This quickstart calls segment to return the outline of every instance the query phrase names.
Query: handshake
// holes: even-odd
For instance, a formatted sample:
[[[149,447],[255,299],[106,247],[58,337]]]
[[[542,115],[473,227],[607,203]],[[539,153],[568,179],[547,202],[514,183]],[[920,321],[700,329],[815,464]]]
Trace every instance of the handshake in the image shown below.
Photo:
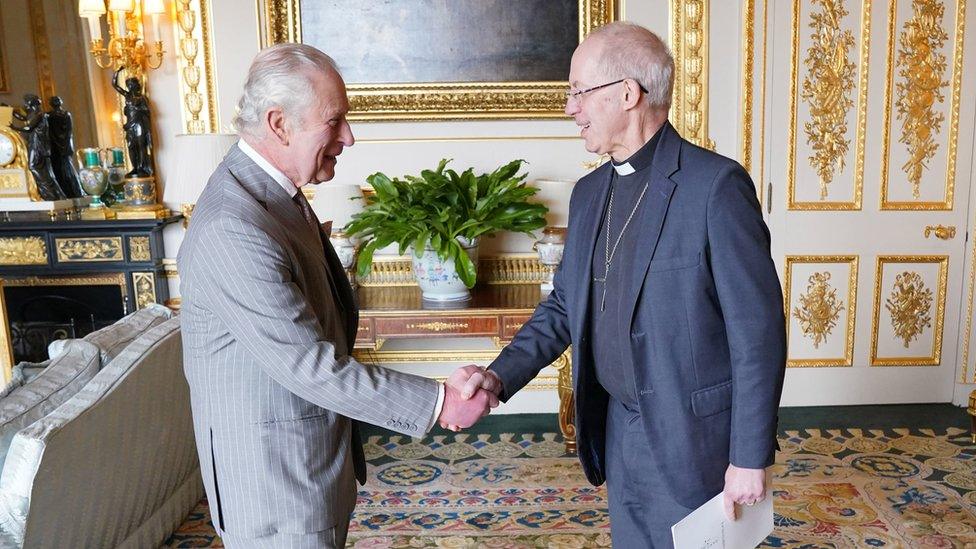
[[[472,426],[481,418],[489,413],[491,409],[498,406],[502,385],[501,381],[496,374],[475,365],[469,365],[456,369],[444,383],[444,400],[438,422],[441,427],[454,431],[458,431]]]

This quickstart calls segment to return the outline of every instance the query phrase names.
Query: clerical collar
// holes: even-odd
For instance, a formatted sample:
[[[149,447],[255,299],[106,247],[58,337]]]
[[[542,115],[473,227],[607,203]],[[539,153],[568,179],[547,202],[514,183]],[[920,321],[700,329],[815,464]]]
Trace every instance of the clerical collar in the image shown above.
[[[619,163],[611,159],[611,164],[618,175],[623,176],[631,175],[648,167],[652,164],[655,150],[663,130],[663,125],[652,137],[652,138],[626,160]]]

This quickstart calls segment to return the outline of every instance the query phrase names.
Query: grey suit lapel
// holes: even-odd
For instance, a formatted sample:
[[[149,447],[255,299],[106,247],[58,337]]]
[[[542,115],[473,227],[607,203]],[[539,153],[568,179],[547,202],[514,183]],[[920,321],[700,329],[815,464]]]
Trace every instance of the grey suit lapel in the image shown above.
[[[237,146],[231,148],[225,160],[231,173],[240,183],[244,189],[266,208],[274,222],[281,226],[285,235],[292,238],[305,248],[328,268],[325,257],[321,250],[320,240],[307,224],[298,206],[280,185]]]
[[[652,172],[648,192],[648,200],[640,215],[639,236],[641,244],[638,256],[634,258],[633,266],[624,285],[624,295],[620,313],[625,321],[621,326],[629,329],[638,298],[651,260],[655,252],[670,203],[676,184],[669,178],[679,169],[679,157],[681,138],[667,121],[664,126],[651,167]]]

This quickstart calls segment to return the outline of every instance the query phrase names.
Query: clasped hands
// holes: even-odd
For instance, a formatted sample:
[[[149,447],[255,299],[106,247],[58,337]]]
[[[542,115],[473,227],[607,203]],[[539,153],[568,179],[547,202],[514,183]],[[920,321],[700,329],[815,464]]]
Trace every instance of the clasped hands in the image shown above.
[[[472,426],[499,404],[498,396],[501,392],[502,386],[500,379],[493,373],[475,365],[469,365],[456,369],[444,383],[445,394],[442,409],[438,420],[439,426],[456,432]]]

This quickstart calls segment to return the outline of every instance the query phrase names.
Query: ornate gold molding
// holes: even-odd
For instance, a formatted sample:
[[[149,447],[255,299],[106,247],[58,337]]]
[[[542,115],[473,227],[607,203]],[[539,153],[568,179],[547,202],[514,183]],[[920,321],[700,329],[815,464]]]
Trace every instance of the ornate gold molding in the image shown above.
[[[371,85],[346,83],[351,109],[348,119],[353,120],[422,120],[525,118],[564,118],[565,92],[567,86],[566,82],[479,82],[475,83],[439,83]],[[300,0],[265,0],[264,23],[265,45],[302,41],[301,14]],[[614,19],[614,0],[579,0],[579,22],[580,40],[592,30]]]
[[[929,311],[933,301],[932,290],[926,287],[922,276],[912,271],[906,271],[897,275],[895,283],[889,296],[885,302],[885,307],[891,316],[891,324],[896,336],[903,341],[906,349],[926,328],[930,328],[932,319]]]
[[[541,283],[546,277],[545,267],[539,262],[537,254],[503,254],[498,256],[480,258],[478,264],[478,279],[489,284],[510,284]],[[370,274],[366,277],[359,279],[359,284],[363,286],[391,287],[396,286],[416,286],[412,271],[412,262],[409,256],[375,256]]]
[[[174,23],[179,39],[177,49],[179,53],[177,57],[180,76],[180,86],[182,98],[181,107],[186,133],[216,132],[218,127],[216,100],[216,89],[213,62],[213,39],[210,27],[210,9],[209,0],[178,0],[176,6],[176,18]],[[201,81],[204,85],[202,91],[199,90]]]
[[[818,348],[832,332],[845,305],[837,301],[836,290],[830,283],[831,275],[829,271],[815,273],[809,277],[806,293],[799,296],[800,306],[794,308],[792,314],[799,322],[804,335],[813,340],[814,348]]]
[[[101,274],[53,276],[4,277],[4,284],[9,287],[33,287],[56,286],[77,286],[108,285],[119,286],[124,297],[126,285],[124,273],[103,273]]]
[[[857,82],[858,92],[855,137],[855,162],[853,178],[853,199],[849,201],[828,201],[828,185],[833,180],[837,169],[842,170],[850,141],[847,137],[847,115],[852,102],[849,96],[854,85],[853,64],[847,57],[847,50],[854,45],[852,32],[842,30],[841,19],[849,13],[842,5],[842,0],[817,0],[824,10],[811,16],[812,44],[804,61],[810,71],[804,80],[802,93],[798,93],[800,52],[801,2],[794,0],[792,9],[790,75],[790,109],[788,129],[787,178],[787,207],[791,210],[813,210],[818,211],[841,210],[860,210],[862,206],[868,79],[871,28],[871,0],[861,0],[859,67]],[[811,119],[804,122],[804,128],[815,154],[809,159],[820,180],[820,201],[802,201],[797,199],[797,141],[798,105],[801,98],[810,102]]]
[[[25,237],[4,237],[0,238],[0,265],[46,265],[48,262],[46,243],[43,237],[37,236],[27,236]]]
[[[891,255],[877,257],[873,303],[873,321],[870,366],[937,366],[941,362],[948,263],[949,255],[904,256]],[[936,295],[918,281],[924,281],[916,272],[905,270],[896,276],[884,305],[892,318],[892,325],[897,338],[903,340],[906,348],[926,328],[933,327],[933,342],[931,355],[925,356],[878,357],[878,347],[884,264],[901,264],[905,263],[926,264],[939,264]],[[934,306],[934,315],[929,310]],[[934,328],[931,323],[934,316]]]
[[[55,245],[58,263],[119,261],[124,261],[121,235],[116,237],[55,238]]]
[[[850,13],[844,8],[843,0],[814,0],[813,5],[819,5],[821,11],[812,13],[809,25],[813,32],[804,62],[808,72],[802,83],[800,98],[810,106],[810,119],[804,122],[807,143],[814,150],[809,159],[811,167],[815,168],[820,180],[820,200],[826,200],[829,186],[838,172],[843,170],[850,143],[847,137],[847,119],[850,108],[855,104],[851,96],[855,86],[856,64],[850,60],[850,51],[855,45],[855,39],[852,32],[841,28],[842,19]]]
[[[156,302],[155,279],[155,274],[152,272],[135,272],[131,274],[136,303],[136,310],[141,309],[151,304]]]
[[[133,237],[128,237],[129,255],[131,261],[150,261],[151,259],[150,241],[148,236],[131,236]]]
[[[745,170],[751,173],[752,155],[753,105],[754,69],[754,63],[755,39],[754,34],[755,0],[744,0],[742,52],[743,59],[742,76],[742,138],[741,163]],[[759,188],[759,196],[762,196],[762,192]]]
[[[905,23],[898,39],[899,48],[896,53],[897,3],[891,2],[889,8],[886,78],[884,101],[881,170],[881,210],[949,210],[953,209],[955,169],[957,150],[962,63],[965,25],[966,0],[956,0],[951,81],[941,80],[947,67],[946,55],[941,51],[949,35],[943,30],[944,4],[938,0],[912,0],[913,14]],[[946,99],[941,89],[951,82],[949,113],[949,129],[947,137],[947,159],[943,200],[928,201],[920,200],[922,171],[930,167],[925,164],[938,147],[933,134],[938,134],[945,114],[931,111],[931,106]],[[906,145],[910,160],[900,167],[911,184],[914,200],[889,200],[891,113],[894,107],[898,109],[898,118],[904,122],[899,142]],[[895,82],[895,66],[899,67],[899,81]],[[897,94],[896,102],[892,102],[892,94]]]
[[[845,341],[844,356],[833,358],[788,358],[787,367],[814,367],[853,366],[853,355],[857,301],[856,296],[859,258],[855,255],[833,255],[829,256],[809,255],[793,255],[786,257],[784,284],[784,308],[787,318],[787,341],[791,328],[791,318],[797,318],[795,308],[813,318],[815,322],[822,321],[829,317],[835,317],[832,313],[839,306],[847,309],[847,319],[844,336]],[[829,299],[826,294],[809,299],[806,306],[794,308],[792,298],[792,281],[793,267],[797,264],[849,264],[846,298],[846,304]],[[811,287],[826,289],[823,285],[817,285],[811,276],[807,296],[811,294]],[[830,333],[830,329],[822,330],[818,328],[811,330],[811,334],[819,332],[824,336]]]
[[[427,330],[435,332],[440,332],[444,331],[468,328],[469,324],[465,322],[456,322],[448,323],[437,321],[431,321],[433,322],[419,323],[411,323],[406,326],[407,329],[414,329]]]
[[[709,27],[710,0],[670,0],[670,10],[672,34],[672,47],[676,66],[671,120],[680,134],[686,139],[700,146],[713,150],[716,144],[708,137],[708,121]]]
[[[55,84],[53,74],[49,41],[47,33],[43,2],[39,1],[27,2],[28,8],[28,15],[31,27],[31,33],[38,79],[38,89],[39,95],[42,99],[50,97],[56,94]]]
[[[941,51],[949,35],[940,27],[946,7],[936,0],[921,0],[913,3],[915,12],[900,34],[897,61],[899,81],[896,85],[896,96],[897,118],[902,121],[901,134],[899,140],[908,150],[909,158],[902,168],[913,187],[913,199],[920,199],[920,185],[923,171],[939,147],[932,136],[938,134],[945,115],[934,110],[935,103],[946,100],[942,90],[950,83],[944,79],[946,68],[946,57]]]
[[[0,278],[0,329],[2,329],[2,333],[0,333],[0,368],[3,372],[3,380],[4,384],[9,382],[12,376],[13,359],[12,342],[10,331],[9,321],[7,317],[4,290],[5,283],[3,278]]]

